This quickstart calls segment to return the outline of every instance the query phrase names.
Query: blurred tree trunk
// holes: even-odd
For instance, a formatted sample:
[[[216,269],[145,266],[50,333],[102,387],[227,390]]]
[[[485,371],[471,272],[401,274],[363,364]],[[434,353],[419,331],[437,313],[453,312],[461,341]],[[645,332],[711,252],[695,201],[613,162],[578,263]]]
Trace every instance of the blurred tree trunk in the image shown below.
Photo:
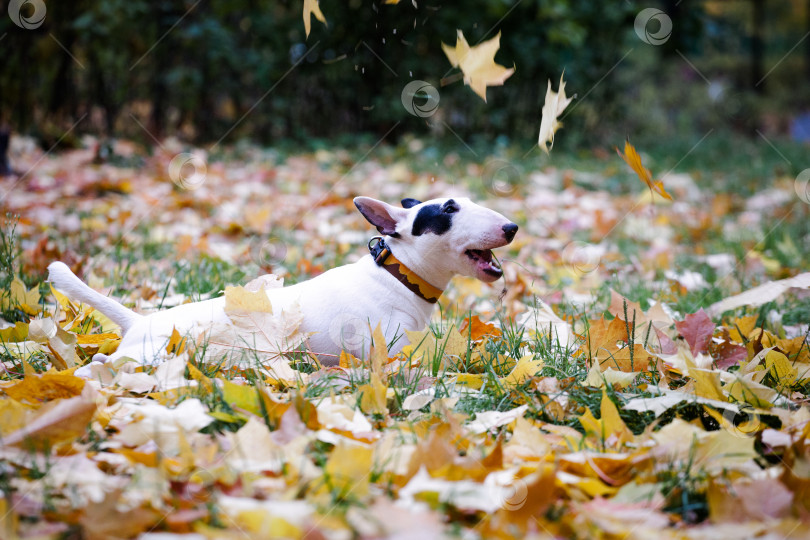
[[[0,124],[0,176],[11,174],[11,169],[8,158],[8,151],[10,136],[10,131],[8,126]]]
[[[753,28],[753,33],[751,43],[751,83],[754,87],[756,92],[762,94],[765,87],[763,64],[764,47],[763,42],[764,31],[763,28],[765,16],[765,0],[753,0],[752,20]]]
[[[75,93],[72,81],[72,75],[74,59],[71,55],[76,38],[76,33],[70,29],[60,34],[60,42],[70,54],[66,53],[62,54],[57,72],[52,85],[50,99],[48,105],[48,111],[51,115],[58,116],[66,113],[72,117],[75,111],[73,106]]]
[[[106,137],[113,137],[115,134],[114,126],[121,109],[121,105],[118,101],[114,90],[116,74],[107,75],[105,67],[99,56],[99,51],[92,47],[87,50],[88,57],[91,62],[93,93],[94,97],[92,103],[100,105],[104,112],[105,133]]]
[[[808,80],[810,80],[810,40],[805,40],[805,67]],[[806,29],[809,34],[810,32],[810,0],[807,0],[806,5]]]
[[[32,113],[35,109],[33,98],[34,94],[31,90],[31,60],[30,60],[33,38],[33,32],[27,31],[15,31],[12,35],[18,43],[16,50],[19,51],[20,72],[17,89],[18,89],[16,108],[16,121],[19,131],[27,131],[30,125],[32,118]],[[14,50],[14,46],[10,49]]]
[[[159,140],[165,135],[167,104],[168,100],[166,78],[171,65],[170,59],[175,52],[172,46],[173,39],[171,29],[174,24],[183,15],[182,4],[179,9],[175,7],[175,2],[156,2],[155,7],[156,32],[155,39],[160,41],[149,54],[149,59],[153,67],[151,79],[151,106],[150,131],[153,137]]]

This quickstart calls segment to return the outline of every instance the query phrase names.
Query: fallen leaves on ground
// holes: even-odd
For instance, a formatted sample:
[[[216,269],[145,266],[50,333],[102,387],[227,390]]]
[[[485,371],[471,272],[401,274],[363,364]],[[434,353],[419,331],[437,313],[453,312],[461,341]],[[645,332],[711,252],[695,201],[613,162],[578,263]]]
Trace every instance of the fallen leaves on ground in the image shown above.
[[[230,333],[207,329],[225,345],[251,348],[257,362],[228,362],[175,328],[165,344],[166,361],[158,366],[92,362],[93,355],[115,351],[118,329],[97,312],[53,292],[42,301],[37,281],[15,282],[4,301],[3,363],[0,377],[0,532],[23,538],[253,538],[438,537],[457,533],[467,537],[707,538],[806,537],[810,494],[810,356],[802,314],[808,297],[802,272],[747,235],[753,226],[767,226],[765,211],[802,220],[801,210],[780,194],[794,189],[788,184],[745,199],[707,191],[685,174],[669,174],[667,183],[679,204],[656,209],[655,215],[635,210],[637,196],[583,188],[592,178],[576,171],[546,169],[529,174],[526,187],[483,203],[521,222],[521,235],[503,253],[505,281],[494,286],[458,277],[443,296],[430,328],[408,334],[409,346],[392,356],[379,328],[373,328],[373,347],[358,357],[342,354],[336,367],[326,367],[297,351],[299,310],[277,310],[262,290],[362,256],[370,231],[350,204],[354,195],[382,192],[392,200],[409,196],[427,199],[450,190],[456,179],[419,172],[396,151],[365,160],[341,150],[282,156],[254,148],[209,165],[207,180],[195,191],[179,189],[164,173],[177,143],[168,141],[137,168],[91,163],[92,151],[15,157],[40,166],[5,201],[19,216],[22,245],[35,247],[52,230],[64,255],[86,253],[85,278],[99,290],[115,285],[114,295],[142,313],[224,293]],[[471,176],[453,187],[481,198],[480,166],[460,160],[460,177]],[[249,283],[250,278],[269,271],[280,276]],[[149,228],[137,224],[151,215],[158,216]],[[687,268],[675,263],[688,256],[695,264]],[[723,214],[716,207],[745,209]],[[139,254],[120,260],[122,250]]]

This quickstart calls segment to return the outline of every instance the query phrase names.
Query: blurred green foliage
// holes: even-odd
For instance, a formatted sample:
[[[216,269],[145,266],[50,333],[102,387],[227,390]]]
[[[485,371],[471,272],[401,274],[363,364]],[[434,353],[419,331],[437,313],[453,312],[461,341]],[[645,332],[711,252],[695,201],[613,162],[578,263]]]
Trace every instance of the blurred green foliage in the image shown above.
[[[455,132],[464,137],[508,133],[515,139],[532,141],[536,136],[547,80],[557,83],[564,69],[569,91],[579,96],[566,123],[571,144],[590,144],[598,140],[622,138],[631,133],[657,135],[688,129],[698,131],[716,118],[730,125],[747,122],[755,100],[747,73],[745,14],[736,5],[727,19],[696,1],[662,2],[658,5],[672,16],[673,34],[661,48],[642,42],[634,31],[634,19],[646,2],[577,2],[573,0],[474,0],[452,4],[433,4],[420,0],[404,0],[395,5],[359,0],[321,0],[328,27],[312,18],[312,34],[305,39],[301,0],[81,0],[47,3],[47,15],[42,26],[27,31],[14,25],[9,17],[0,17],[4,61],[0,63],[0,122],[55,142],[77,119],[84,118],[80,130],[145,140],[174,134],[190,140],[210,142],[247,137],[264,142],[364,132],[380,135],[399,125],[393,136],[409,131]],[[486,104],[461,83],[441,50],[441,42],[455,44],[456,30],[461,28],[471,45],[502,33],[498,62],[517,69],[504,87],[490,88]],[[401,102],[402,87],[416,78],[439,88],[441,101],[438,115],[425,119],[408,114]],[[795,2],[788,2],[779,24],[796,23],[790,32],[803,31],[801,18],[792,17]],[[704,69],[721,97],[710,100],[702,76]],[[780,98],[786,105],[799,90],[792,81]],[[803,74],[793,66],[784,72]]]

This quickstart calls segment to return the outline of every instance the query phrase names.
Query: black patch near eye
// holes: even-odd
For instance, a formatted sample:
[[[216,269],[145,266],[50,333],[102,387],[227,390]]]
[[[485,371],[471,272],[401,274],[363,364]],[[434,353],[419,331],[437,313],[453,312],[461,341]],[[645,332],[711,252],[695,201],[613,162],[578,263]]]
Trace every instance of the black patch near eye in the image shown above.
[[[449,230],[452,224],[452,213],[445,213],[444,208],[447,204],[452,202],[456,207],[456,211],[458,210],[457,205],[454,201],[450,200],[443,204],[445,205],[434,204],[426,206],[420,209],[413,223],[412,230],[412,236],[418,236],[430,232],[438,235],[442,235]]]
[[[447,200],[442,206],[443,212],[448,213],[454,213],[460,211],[460,206],[452,199]]]
[[[411,198],[406,198],[401,200],[401,204],[404,208],[408,209],[414,206],[421,204],[421,201]]]

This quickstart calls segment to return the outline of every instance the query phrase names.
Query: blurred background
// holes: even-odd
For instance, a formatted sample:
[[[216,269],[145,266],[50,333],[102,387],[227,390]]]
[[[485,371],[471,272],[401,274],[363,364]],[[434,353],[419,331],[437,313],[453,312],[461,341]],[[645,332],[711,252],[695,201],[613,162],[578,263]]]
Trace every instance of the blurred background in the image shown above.
[[[403,0],[397,3],[323,0],[319,3],[329,25],[312,18],[312,33],[306,38],[300,0],[124,0],[52,2],[14,0],[5,3],[0,23],[0,123],[6,131],[35,137],[43,147],[78,145],[81,134],[130,139],[148,145],[171,135],[194,144],[248,140],[268,146],[366,134],[375,139],[390,131],[391,142],[410,132],[425,137],[459,137],[470,144],[519,143],[529,149],[536,139],[548,79],[556,86],[564,70],[568,94],[578,96],[564,116],[565,128],[556,143],[570,149],[619,144],[630,135],[635,141],[698,138],[709,129],[751,139],[809,141],[810,129],[810,0],[669,0],[661,2],[582,2],[571,0],[471,0],[450,4],[421,0]],[[442,41],[454,46],[458,28],[472,45],[501,33],[501,46],[495,61],[516,71],[503,87],[490,87],[486,104],[464,84],[441,50]],[[402,88],[413,79],[427,81],[441,92],[439,110],[428,119],[408,114],[401,102]],[[638,20],[644,8],[659,9],[665,16]]]

